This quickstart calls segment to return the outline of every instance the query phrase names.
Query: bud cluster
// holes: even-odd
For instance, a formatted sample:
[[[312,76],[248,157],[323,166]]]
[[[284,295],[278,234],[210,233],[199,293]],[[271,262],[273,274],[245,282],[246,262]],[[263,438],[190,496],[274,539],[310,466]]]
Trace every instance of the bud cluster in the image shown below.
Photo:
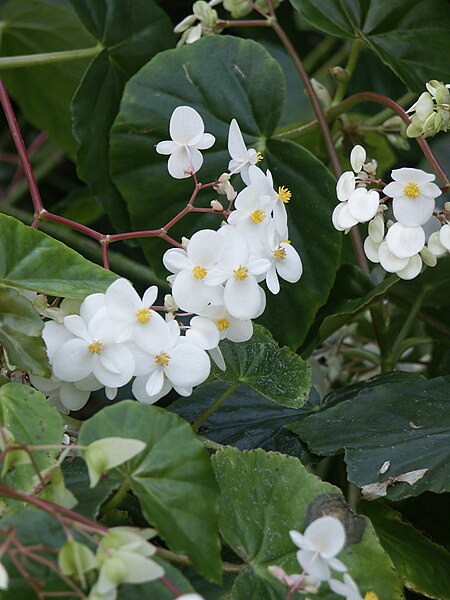
[[[420,135],[424,137],[430,137],[435,135],[440,131],[447,131],[450,126],[450,85],[436,80],[431,80],[426,84],[427,92],[423,92],[417,101],[407,112],[412,113],[411,122],[406,131],[407,136],[412,137],[416,137]]]

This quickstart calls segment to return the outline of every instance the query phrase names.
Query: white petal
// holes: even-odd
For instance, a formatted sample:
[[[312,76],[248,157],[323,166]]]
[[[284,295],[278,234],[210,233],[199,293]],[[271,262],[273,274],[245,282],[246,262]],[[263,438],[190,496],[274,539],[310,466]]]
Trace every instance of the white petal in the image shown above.
[[[108,312],[113,318],[121,320],[128,318],[141,308],[141,301],[139,295],[128,280],[121,278],[111,284],[108,288],[105,294],[105,306]]]
[[[74,338],[64,343],[54,357],[53,366],[53,370],[56,376],[62,380],[72,382],[78,381],[87,378],[93,371],[94,355],[88,349],[88,343],[78,338]]]
[[[86,324],[83,320],[79,315],[70,315],[64,318],[64,326],[74,335],[86,341],[90,341],[90,336],[89,336]]]
[[[126,582],[133,584],[141,583],[158,579],[164,575],[164,569],[154,561],[150,559],[133,552],[128,552],[121,550],[119,553],[120,557],[125,560],[127,568]]]
[[[269,290],[272,294],[278,294],[280,290],[280,285],[278,280],[277,270],[274,262],[269,269],[266,274],[266,283]]]
[[[47,321],[44,325],[42,336],[46,345],[48,357],[51,363],[55,354],[61,345],[73,337],[73,335],[62,323],[58,323],[55,321]]]
[[[193,235],[187,247],[187,256],[193,265],[210,266],[216,263],[219,259],[223,251],[225,244],[223,237],[219,235],[217,231],[206,229],[197,232]]]
[[[105,294],[99,293],[89,295],[85,298],[80,307],[80,315],[87,325],[93,317],[104,307],[105,303]]]
[[[226,335],[224,336],[228,339],[233,342],[243,342],[248,340],[252,337],[253,331],[253,324],[251,320],[242,320],[234,319],[230,317],[229,322],[229,328],[225,330]]]
[[[399,258],[392,254],[388,247],[386,242],[383,242],[379,248],[378,254],[381,265],[385,270],[391,273],[395,273],[403,269],[408,265],[409,259],[407,258]]]
[[[367,237],[364,243],[364,251],[367,257],[371,262],[378,263],[380,262],[379,257],[379,250],[380,244],[375,242],[372,237]]]
[[[131,352],[124,344],[120,345],[113,345],[108,347],[103,350],[95,364],[93,369],[93,373],[100,383],[107,387],[121,387],[129,382],[134,372],[135,365],[133,356]]]
[[[137,377],[133,383],[132,390],[134,397],[140,402],[148,404],[152,404],[156,402],[163,397],[172,389],[172,385],[168,379],[164,377],[164,382],[162,387],[159,393],[153,396],[148,395],[145,390],[148,377],[144,376],[145,377]]]
[[[260,308],[261,298],[258,285],[254,277],[248,276],[245,280],[239,281],[234,278],[229,280],[225,285],[224,296],[224,303],[228,311],[234,318],[247,320],[254,318]]]
[[[163,257],[163,263],[166,268],[173,273],[186,269],[193,268],[187,256],[186,251],[179,248],[174,248],[166,251]]]
[[[379,205],[379,195],[377,191],[373,190],[368,191],[364,188],[357,188],[350,196],[348,200],[348,207],[351,214],[358,222],[363,223],[372,219],[377,213]]]
[[[172,351],[171,358],[169,363],[166,368],[166,375],[175,387],[193,387],[205,381],[210,372],[210,361],[206,352],[197,346],[188,342],[184,342],[177,345]]]
[[[355,176],[353,172],[347,171],[342,174],[339,179],[336,186],[336,190],[337,196],[340,201],[346,201],[355,188]]]
[[[206,133],[205,133],[196,145],[196,146],[199,150],[203,150],[208,149],[213,146],[215,142],[215,138],[212,134]]]
[[[244,162],[248,159],[247,153],[247,149],[244,142],[243,137],[238,124],[236,120],[232,119],[229,129],[228,140],[228,150],[231,157],[237,161]]]
[[[215,293],[213,287],[204,284],[204,280],[195,278],[192,272],[184,271],[180,271],[177,275],[172,288],[172,293],[175,303],[183,310],[189,312],[199,313],[206,307],[213,297]]]
[[[401,270],[397,271],[397,275],[402,279],[406,280],[410,280],[416,277],[420,273],[422,266],[422,260],[418,253],[410,258],[406,267]]]
[[[157,368],[150,374],[147,380],[145,387],[145,391],[148,396],[151,397],[159,394],[162,389],[164,381],[164,372],[162,368]]]
[[[219,332],[214,322],[204,317],[196,316],[191,319],[190,324],[190,328],[186,332],[186,339],[188,339],[194,344],[205,350],[208,350],[216,347],[220,340]]]
[[[81,390],[73,384],[69,383],[65,383],[61,385],[60,392],[60,401],[64,407],[71,411],[75,411],[81,409],[88,401],[90,396],[90,392],[88,391]]]
[[[437,258],[435,254],[429,250],[425,245],[420,252],[420,256],[421,256],[423,262],[428,266],[432,267],[436,266],[437,262]]]
[[[285,251],[286,255],[284,259],[280,260],[276,260],[275,264],[278,273],[281,278],[290,283],[294,283],[298,281],[302,275],[303,269],[302,263],[300,257],[294,248],[290,244],[284,243],[280,244]]]
[[[441,245],[445,250],[450,251],[450,225],[448,224],[447,224],[442,226],[439,232],[439,241]]]
[[[307,528],[304,533],[304,537],[319,551],[322,557],[329,558],[337,555],[342,549],[345,543],[346,538],[344,526],[337,518],[330,516],[324,516],[313,521]]]
[[[400,223],[396,223],[389,228],[386,237],[386,242],[390,251],[399,258],[409,258],[420,251],[424,247],[425,241],[425,233],[422,227],[405,227]]]
[[[189,145],[196,144],[200,139],[204,132],[204,123],[199,113],[191,107],[187,106],[178,106],[174,111],[171,116],[169,128],[171,137],[173,141],[180,145]]]
[[[426,196],[434,199],[435,198],[441,195],[442,193],[440,189],[436,184],[432,183],[428,182],[430,183],[424,183],[420,185],[420,193]]]
[[[357,145],[353,147],[350,156],[350,161],[352,168],[355,173],[359,173],[361,170],[364,163],[366,159],[366,151],[361,145]]]
[[[335,208],[336,216],[336,221],[339,228],[341,230],[349,229],[358,223],[357,219],[354,218],[350,212],[348,202],[343,202]]]
[[[210,356],[214,362],[222,371],[226,371],[226,365],[219,347],[215,347],[217,348],[210,349],[208,352]]]
[[[189,171],[191,167],[191,156],[186,147],[180,146],[175,152],[170,155],[168,162],[168,169],[169,173],[173,178],[180,179],[191,177],[191,173]]]
[[[384,221],[383,217],[379,215],[375,217],[372,221],[369,222],[368,229],[368,233],[373,242],[377,243],[381,243],[384,237]]]
[[[156,146],[156,150],[159,154],[164,155],[169,155],[174,153],[179,147],[180,146],[172,141],[160,141]]]
[[[434,210],[435,203],[433,198],[429,198],[425,196],[420,196],[414,200],[403,195],[399,197],[395,197],[393,201],[393,212],[397,221],[403,225],[410,227],[414,227],[425,224],[430,218]]]
[[[311,576],[321,581],[329,579],[331,574],[326,560],[321,558],[318,552],[307,550],[299,550],[297,553],[297,559],[299,563],[307,572]]]
[[[413,168],[406,168],[408,167],[392,170],[391,175],[393,179],[402,183],[402,184],[406,184],[413,181],[419,184],[434,181],[435,175],[427,173],[422,170]]]

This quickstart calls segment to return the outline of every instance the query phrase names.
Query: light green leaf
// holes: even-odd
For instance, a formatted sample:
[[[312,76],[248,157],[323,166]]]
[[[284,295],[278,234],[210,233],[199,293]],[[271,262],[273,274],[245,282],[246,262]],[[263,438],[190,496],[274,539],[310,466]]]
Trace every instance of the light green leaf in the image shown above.
[[[22,289],[33,290],[45,294],[75,298],[83,298],[90,294],[97,292],[103,292],[118,276],[90,262],[64,244],[37,230],[27,226],[12,217],[0,214],[0,283],[6,285]]]
[[[266,570],[269,565],[280,565],[289,573],[297,573],[301,570],[295,558],[297,547],[290,541],[289,530],[295,529],[301,532],[315,519],[326,514],[339,518],[346,529],[347,545],[339,555],[363,593],[374,590],[380,597],[395,600],[402,598],[400,580],[393,571],[392,564],[380,545],[370,523],[362,517],[356,517],[345,503],[339,489],[320,480],[308,472],[296,458],[256,450],[242,452],[229,448],[214,454],[213,463],[221,491],[220,518],[221,533],[226,541],[248,566],[237,577],[232,593],[233,600],[285,600],[287,590]],[[324,583],[315,597],[330,600],[335,597]]]
[[[0,287],[0,341],[7,352],[9,361],[19,369],[25,372],[44,377],[49,377],[51,372],[44,342],[41,335],[44,324],[31,302],[14,289]]]
[[[174,551],[187,553],[197,570],[206,577],[216,581],[220,579],[220,546],[217,528],[217,487],[207,451],[197,439],[188,424],[177,416],[159,408],[130,401],[123,401],[113,406],[105,408],[83,424],[80,431],[79,442],[84,445],[106,437],[130,437],[146,442],[146,448],[137,456],[109,472],[111,480],[122,481],[125,477],[129,480],[132,490],[139,500],[144,515],[149,522],[157,528],[159,534]]]
[[[246,384],[265,398],[281,405],[297,408],[306,402],[311,386],[311,376],[309,366],[296,354],[287,347],[280,348],[268,330],[261,326],[256,325],[251,339],[246,342],[236,343],[224,340],[219,344],[227,369],[223,371],[213,364],[212,370],[216,378],[230,385]]]
[[[381,384],[362,390],[354,397],[296,423],[289,424],[289,428],[306,441],[313,452],[324,455],[336,454],[344,447],[349,480],[361,487],[373,483],[386,483],[388,498],[397,499],[417,495],[427,490],[439,493],[450,490],[450,405],[448,401],[450,390],[450,379],[442,377],[430,380],[411,378],[402,382]],[[427,470],[412,486],[407,483],[396,483],[392,478],[418,470]],[[380,474],[380,468],[387,462],[389,468]]]
[[[3,81],[18,102],[27,119],[38,128],[46,130],[55,142],[71,155],[75,154],[76,142],[71,133],[70,101],[90,60],[85,58],[66,62],[57,62],[46,65],[0,71]],[[53,52],[95,47],[96,41],[86,30],[74,13],[66,3],[61,3],[57,6],[52,2],[45,0],[13,0],[5,4],[0,14],[2,22],[2,31],[0,48],[2,57]]]
[[[133,0],[133,7],[130,11],[129,0],[102,0],[93,4],[90,0],[70,0],[83,24],[97,40],[101,41],[104,48],[89,66],[74,97],[72,106],[74,134],[80,144],[77,154],[78,175],[87,182],[90,188],[105,209],[116,228],[123,231],[128,228],[129,219],[125,204],[110,178],[108,170],[109,130],[118,112],[124,86],[128,79],[157,53],[170,47],[174,39],[170,19],[150,0]]]
[[[448,62],[442,59],[450,53],[450,39],[448,32],[450,25],[450,13],[446,0],[363,0],[289,0],[303,18],[316,27],[332,35],[342,37],[360,39],[373,51],[400,77],[411,90],[422,92],[426,81],[433,79],[448,81],[450,73]]]

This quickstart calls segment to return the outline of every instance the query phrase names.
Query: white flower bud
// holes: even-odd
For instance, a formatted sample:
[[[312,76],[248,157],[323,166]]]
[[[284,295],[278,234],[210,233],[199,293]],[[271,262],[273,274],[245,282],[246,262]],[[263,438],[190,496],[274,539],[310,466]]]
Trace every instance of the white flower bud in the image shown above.
[[[360,145],[356,145],[352,150],[350,156],[350,161],[352,168],[355,173],[359,173],[361,170],[366,159],[366,152],[364,148]]]
[[[222,204],[217,200],[212,200],[210,204],[210,205],[213,210],[222,211],[224,210],[224,208]]]
[[[164,297],[164,309],[168,312],[175,312],[179,309],[175,302],[172,295],[167,293]]]
[[[425,264],[431,267],[433,267],[437,264],[437,260],[436,255],[432,252],[425,246],[424,246],[420,252],[420,255],[422,259]]]
[[[314,91],[319,101],[324,109],[327,110],[331,106],[332,100],[331,96],[325,86],[313,78],[312,77],[311,81]]]

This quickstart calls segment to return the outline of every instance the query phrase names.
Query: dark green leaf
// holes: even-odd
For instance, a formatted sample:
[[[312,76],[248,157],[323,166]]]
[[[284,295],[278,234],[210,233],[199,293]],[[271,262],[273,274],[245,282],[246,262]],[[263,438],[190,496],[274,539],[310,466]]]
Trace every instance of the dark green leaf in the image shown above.
[[[166,224],[187,204],[194,187],[192,179],[174,180],[167,172],[167,157],[159,155],[154,148],[156,143],[169,138],[168,132],[169,118],[178,105],[189,105],[200,113],[205,123],[205,131],[216,136],[216,142],[212,149],[204,152],[204,165],[197,175],[203,183],[215,181],[227,168],[229,160],[227,150],[228,128],[232,118],[236,118],[248,145],[264,150],[265,140],[272,134],[281,113],[284,97],[284,83],[281,68],[262,46],[252,41],[223,36],[210,36],[190,45],[160,53],[141,69],[126,85],[119,114],[111,131],[111,147],[110,160],[112,179],[127,203],[132,227],[140,230],[159,228]],[[193,232],[206,226],[219,227],[220,219],[217,215],[202,217],[196,214],[194,218],[185,219],[170,232],[172,237],[190,236]],[[142,239],[141,243],[150,264],[161,273],[160,257],[168,244],[155,239]],[[216,195],[205,189],[199,196],[201,205],[207,206]]]
[[[256,325],[251,339],[246,342],[236,343],[224,340],[219,344],[227,369],[223,371],[214,365],[212,370],[216,378],[232,386],[246,384],[265,398],[284,406],[297,408],[306,402],[311,386],[311,377],[309,365],[287,347],[280,348],[273,338],[270,332],[263,327]]]
[[[425,474],[412,485],[391,480],[387,488],[387,495],[394,500],[420,494],[427,489],[439,493],[450,490],[450,406],[449,402],[450,382],[447,378],[425,380],[414,379],[374,386],[363,390],[352,398],[288,427],[309,444],[311,450],[322,455],[335,454],[344,447],[349,480],[361,487],[369,484],[387,482],[392,478],[414,471],[426,469]],[[383,473],[378,472],[387,461],[389,468]]]
[[[50,295],[77,298],[83,298],[91,293],[102,292],[116,279],[116,275],[88,261],[76,252],[66,246],[62,243],[35,229],[27,226],[12,217],[0,213],[0,283],[6,285],[18,288],[32,290]]]
[[[442,57],[450,53],[450,38],[447,33],[450,23],[450,13],[446,0],[374,0],[290,0],[302,17],[316,27],[332,35],[342,37],[360,39],[386,63],[406,84],[411,89],[418,92],[423,91],[424,83],[431,79],[447,81],[450,75],[448,64]]]
[[[169,20],[162,10],[155,6],[151,0],[134,0],[131,7],[128,0],[103,0],[93,3],[89,0],[70,0],[82,22],[94,37],[105,47],[88,68],[73,100],[74,134],[80,144],[77,155],[78,175],[85,180],[106,210],[115,227],[121,230],[127,230],[129,219],[124,201],[111,181],[108,170],[109,131],[118,112],[124,86],[128,79],[159,51],[169,48],[173,40],[172,27]]]
[[[86,58],[65,62],[54,62],[47,65],[0,71],[6,86],[14,96],[29,121],[39,128],[46,130],[57,143],[71,155],[75,155],[76,143],[71,132],[70,102],[90,59]],[[0,16],[2,21],[1,52],[2,57],[71,50],[94,47],[96,42],[83,26],[77,17],[66,4],[57,6],[53,3],[46,0],[14,0],[5,4]]]
[[[309,523],[320,516],[330,514],[340,519],[346,529],[347,546],[338,556],[345,563],[363,593],[373,590],[382,598],[401,599],[401,585],[393,570],[389,559],[381,548],[370,523],[363,518],[355,516],[345,503],[338,488],[321,481],[307,471],[297,459],[259,450],[241,452],[229,448],[214,454],[213,463],[221,490],[220,527],[223,537],[248,566],[237,577],[231,597],[237,600],[285,600],[286,590],[266,571],[269,565],[280,565],[289,573],[299,572],[300,568],[295,558],[296,548],[290,539],[289,532],[292,528],[302,532]],[[318,598],[330,600],[335,597],[324,584],[319,591]]]
[[[0,341],[7,352],[9,361],[16,367],[24,372],[46,377],[51,375],[45,344],[41,335],[44,325],[42,320],[32,304],[16,290],[7,288],[0,288]]]
[[[113,406],[105,408],[83,424],[80,431],[79,442],[85,445],[105,437],[122,437],[142,440],[148,445],[141,453],[109,473],[111,479],[118,481],[128,478],[132,490],[140,501],[143,513],[147,520],[157,528],[159,534],[175,552],[186,552],[199,572],[212,580],[220,580],[220,546],[217,528],[217,487],[207,451],[196,438],[188,424],[177,416],[159,408],[130,401],[123,401]]]
[[[402,520],[401,514],[392,508],[381,502],[361,502],[358,506],[359,510],[369,517],[373,525],[382,545],[392,560],[406,587],[429,598],[444,600],[450,600],[450,552],[443,547],[433,542],[410,524]]]

